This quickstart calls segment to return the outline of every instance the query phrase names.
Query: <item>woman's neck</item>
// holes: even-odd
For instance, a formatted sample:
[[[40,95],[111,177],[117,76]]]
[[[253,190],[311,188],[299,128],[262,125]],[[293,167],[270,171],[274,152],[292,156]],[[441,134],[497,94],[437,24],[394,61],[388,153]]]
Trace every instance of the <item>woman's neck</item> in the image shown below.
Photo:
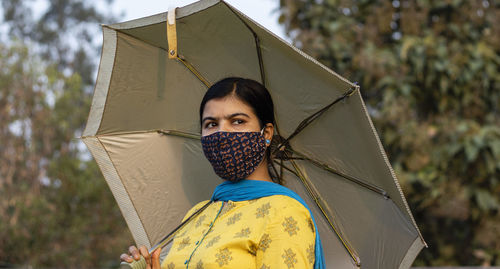
[[[258,166],[254,171],[253,173],[249,175],[246,179],[251,180],[259,180],[273,182],[269,173],[268,168],[267,161],[265,158]]]

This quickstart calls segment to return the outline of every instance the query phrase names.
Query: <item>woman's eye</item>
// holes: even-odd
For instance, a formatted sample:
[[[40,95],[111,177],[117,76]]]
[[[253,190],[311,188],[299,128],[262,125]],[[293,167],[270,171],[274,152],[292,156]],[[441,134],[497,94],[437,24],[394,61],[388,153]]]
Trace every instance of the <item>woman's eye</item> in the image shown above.
[[[241,120],[237,119],[239,120],[234,120],[233,123],[238,125],[239,124],[245,123],[244,122],[244,120]]]
[[[217,125],[216,124],[215,122],[210,122],[206,124],[205,127],[206,128],[211,128]]]

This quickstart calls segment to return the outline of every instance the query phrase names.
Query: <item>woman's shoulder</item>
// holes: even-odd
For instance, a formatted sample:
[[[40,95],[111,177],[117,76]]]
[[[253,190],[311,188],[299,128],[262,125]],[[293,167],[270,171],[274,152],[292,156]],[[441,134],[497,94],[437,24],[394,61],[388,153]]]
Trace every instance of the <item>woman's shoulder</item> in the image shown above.
[[[265,197],[264,197],[258,199],[264,201],[269,202],[273,202],[275,205],[283,207],[303,207],[305,208],[299,201],[294,198],[290,197],[290,196],[278,194],[279,195],[273,195]]]
[[[270,215],[271,224],[268,229],[276,229],[282,232],[290,233],[291,229],[295,229],[295,227],[309,227],[307,228],[297,228],[297,230],[301,230],[301,234],[310,238],[315,234],[314,224],[309,210],[299,201],[291,197],[284,195],[271,195],[273,196],[264,197],[259,199],[263,205],[269,205]]]
[[[259,204],[269,204],[274,210],[276,214],[288,214],[292,213],[310,215],[309,210],[301,203],[297,200],[289,196],[285,195],[270,195],[272,196],[263,197],[258,199]]]
[[[183,221],[193,214],[198,210],[201,208],[211,200],[205,200],[200,202],[199,202],[192,207],[192,208],[188,210],[184,217],[182,221]]]

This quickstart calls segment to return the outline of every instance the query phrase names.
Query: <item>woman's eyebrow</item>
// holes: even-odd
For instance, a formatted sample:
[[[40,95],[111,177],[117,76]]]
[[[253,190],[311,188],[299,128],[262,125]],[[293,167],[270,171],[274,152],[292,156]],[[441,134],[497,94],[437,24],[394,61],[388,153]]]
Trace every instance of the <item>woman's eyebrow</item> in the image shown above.
[[[238,116],[243,116],[249,118],[251,117],[245,113],[240,112],[238,113],[234,113],[224,117],[227,119],[228,119]]]
[[[226,119],[230,119],[237,116],[243,116],[249,118],[251,117],[248,114],[240,112],[236,113],[234,113],[223,117]],[[217,118],[209,116],[204,118],[203,118],[201,123],[203,124],[204,122],[208,120],[212,120],[216,121],[217,119]]]
[[[216,120],[216,118],[212,117],[208,116],[210,117],[206,117],[202,119],[202,125],[205,121],[210,120]]]

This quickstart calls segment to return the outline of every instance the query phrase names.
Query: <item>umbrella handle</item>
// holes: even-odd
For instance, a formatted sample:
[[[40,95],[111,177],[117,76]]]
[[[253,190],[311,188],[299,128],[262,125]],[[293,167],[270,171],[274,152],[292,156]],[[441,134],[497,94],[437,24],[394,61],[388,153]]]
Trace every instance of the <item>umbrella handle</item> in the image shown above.
[[[147,265],[144,257],[141,254],[140,260],[136,261],[135,259],[134,261],[130,263],[126,262],[121,262],[120,267],[120,269],[146,269],[146,265]]]

